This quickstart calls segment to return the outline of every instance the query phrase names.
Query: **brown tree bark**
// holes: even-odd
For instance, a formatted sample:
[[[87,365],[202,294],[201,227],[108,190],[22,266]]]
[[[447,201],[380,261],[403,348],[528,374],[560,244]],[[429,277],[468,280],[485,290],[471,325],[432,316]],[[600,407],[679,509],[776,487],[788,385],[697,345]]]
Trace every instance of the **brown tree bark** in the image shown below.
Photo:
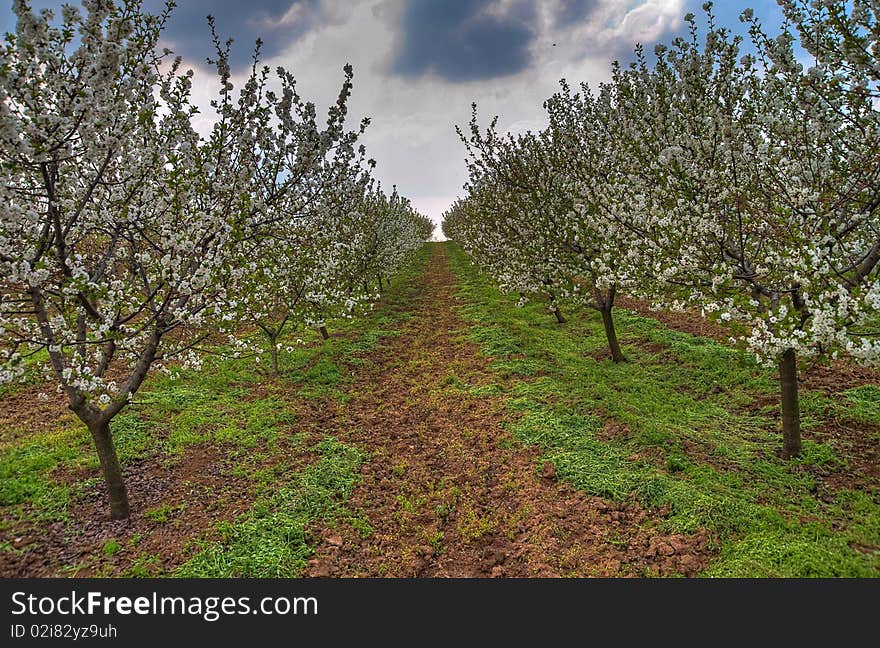
[[[799,408],[797,377],[797,363],[796,354],[793,349],[787,349],[782,355],[779,361],[782,419],[783,444],[782,457],[788,459],[798,456],[801,451],[800,415]]]
[[[327,330],[326,326],[322,325],[318,329],[321,335],[324,340],[328,340],[330,337],[329,333]]]
[[[97,451],[102,469],[108,494],[112,518],[119,520],[129,518],[130,510],[126,487],[108,423],[98,418],[88,423]]]
[[[557,323],[563,324],[567,321],[560,311],[559,307],[555,305],[556,295],[552,290],[547,290],[547,294],[553,307],[553,313],[556,319]],[[545,282],[545,285],[549,285],[549,282]]]
[[[615,363],[621,363],[627,361],[620,347],[613,320],[612,311],[613,306],[607,305],[600,308],[606,335],[612,359]]]
[[[271,368],[274,375],[279,375],[279,370],[278,357],[277,340],[287,320],[286,317],[279,328],[271,328],[263,324],[257,324],[269,341],[269,348],[271,363]]]
[[[598,289],[594,290],[594,298],[595,300],[594,307],[601,312],[604,327],[609,348],[613,362],[618,363],[626,362],[627,360],[620,347],[615,328],[612,312],[616,295],[616,286],[612,285],[604,292]]]
[[[278,352],[276,340],[275,338],[270,338],[270,351],[272,367],[272,370],[275,375],[278,375],[279,373]]]
[[[67,387],[69,407],[88,428],[93,438],[107,489],[112,519],[127,519],[131,513],[126,487],[110,429],[110,422],[129,403],[128,396],[136,393],[147,376],[150,367],[155,358],[160,341],[166,327],[164,322],[159,322],[155,328],[123,387],[121,394],[101,410],[89,403],[82,392],[71,386]]]

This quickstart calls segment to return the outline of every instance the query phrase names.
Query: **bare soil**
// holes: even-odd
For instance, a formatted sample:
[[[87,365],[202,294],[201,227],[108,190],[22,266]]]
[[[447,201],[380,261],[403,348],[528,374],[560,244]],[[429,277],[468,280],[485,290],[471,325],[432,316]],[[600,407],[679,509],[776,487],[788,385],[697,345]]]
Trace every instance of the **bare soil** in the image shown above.
[[[816,475],[830,502],[834,497],[833,490],[875,488],[880,482],[880,445],[876,440],[880,431],[878,427],[853,418],[828,416],[820,418],[802,430],[803,438],[832,445],[846,463],[826,466],[803,467]],[[840,398],[842,393],[853,388],[871,384],[880,386],[880,371],[874,368],[864,367],[844,359],[801,362],[798,378],[800,390],[816,391],[832,398]],[[700,314],[692,311],[677,312],[652,310],[646,302],[629,298],[618,298],[617,302],[620,307],[657,320],[671,329],[712,339],[727,345],[731,332],[720,325],[704,319]],[[746,410],[753,413],[763,410],[781,430],[781,415],[779,411],[779,398],[777,394],[755,393]],[[664,361],[671,359],[662,345],[638,340],[637,345],[660,355]],[[712,464],[711,457],[703,453],[699,459]]]
[[[254,502],[254,485],[247,475],[235,474],[234,446],[206,442],[186,449],[182,455],[173,458],[155,454],[123,467],[132,513],[128,520],[118,521],[109,518],[103,482],[96,478],[83,488],[83,481],[99,476],[93,471],[57,470],[52,479],[76,489],[66,520],[45,524],[22,521],[6,523],[0,530],[0,542],[7,542],[16,550],[0,552],[0,577],[119,576],[130,574],[133,568],[146,569],[139,575],[168,573],[198,550],[198,540],[210,539],[218,522],[232,520],[249,509]],[[281,436],[272,452],[264,448],[254,452],[264,454],[261,467],[268,467],[282,460],[290,468],[307,465],[314,458],[298,444],[289,443],[293,434],[317,429],[335,408],[319,403],[302,403],[302,422]],[[119,549],[110,555],[105,554],[105,545],[112,540],[119,544]],[[168,511],[164,520],[148,515],[160,507]]]
[[[501,397],[473,397],[466,388],[493,380],[477,347],[462,338],[466,325],[456,311],[455,281],[441,246],[435,246],[414,316],[399,335],[373,353],[373,371],[358,378],[346,428],[335,432],[340,439],[369,450],[372,458],[362,467],[362,479],[349,504],[370,522],[372,533],[366,534],[346,523],[334,528],[314,530],[324,539],[308,567],[308,576],[478,577],[627,576],[649,573],[694,575],[711,559],[708,533],[664,536],[654,528],[665,512],[645,510],[634,504],[618,505],[585,494],[557,481],[552,464],[539,464],[536,449],[523,447],[503,428],[507,415]]]

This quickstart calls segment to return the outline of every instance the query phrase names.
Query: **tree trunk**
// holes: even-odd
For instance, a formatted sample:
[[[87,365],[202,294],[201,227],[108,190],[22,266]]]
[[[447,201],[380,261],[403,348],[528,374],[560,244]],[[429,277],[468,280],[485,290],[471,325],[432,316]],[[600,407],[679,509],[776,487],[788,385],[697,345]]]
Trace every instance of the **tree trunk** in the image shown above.
[[[126,487],[123,478],[122,471],[113,442],[110,430],[109,423],[96,421],[88,425],[93,438],[99,457],[108,493],[112,518],[119,520],[129,518],[130,510]]]
[[[783,443],[782,458],[787,459],[798,456],[801,450],[800,417],[799,410],[797,376],[797,361],[794,349],[786,349],[779,361],[781,396]]]
[[[384,290],[383,283],[382,275],[378,273],[377,277],[377,281],[380,293]]]
[[[621,350],[619,344],[614,325],[612,314],[613,305],[608,305],[600,308],[606,335],[612,359],[616,363],[626,362],[626,359]]]
[[[326,326],[322,325],[318,329],[321,335],[324,340],[328,340],[330,337],[329,333],[327,330]]]
[[[551,290],[547,290],[547,294],[550,300],[551,305],[552,303],[553,313],[558,323],[562,324],[566,322],[566,320],[562,314],[559,308],[555,303],[556,297],[555,293]]]
[[[279,374],[278,351],[276,342],[276,338],[270,338],[270,351],[272,367],[273,372],[275,375]]]

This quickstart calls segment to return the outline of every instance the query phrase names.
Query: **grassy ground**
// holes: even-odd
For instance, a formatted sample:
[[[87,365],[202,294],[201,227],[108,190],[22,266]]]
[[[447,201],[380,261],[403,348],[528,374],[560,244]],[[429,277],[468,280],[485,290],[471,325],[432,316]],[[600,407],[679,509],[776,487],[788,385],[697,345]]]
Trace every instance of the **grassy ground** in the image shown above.
[[[781,440],[773,417],[776,388],[774,373],[759,368],[748,355],[707,339],[673,331],[654,320],[619,310],[616,320],[629,363],[615,365],[604,358],[605,340],[600,316],[592,311],[571,312],[568,325],[556,325],[541,303],[518,308],[513,298],[500,294],[468,261],[459,248],[450,244],[449,253],[468,303],[461,311],[474,324],[469,334],[491,358],[499,381],[491,390],[509,396],[509,407],[518,415],[511,429],[523,443],[538,445],[561,477],[586,492],[614,500],[636,499],[647,507],[670,510],[663,524],[675,531],[688,532],[704,527],[711,531],[719,554],[704,574],[708,576],[880,576],[880,484],[836,487],[826,477],[848,471],[847,444],[811,440],[810,429],[829,417],[865,424],[867,434],[876,434],[880,420],[880,388],[876,385],[857,386],[834,399],[816,391],[802,394],[806,437],[802,458],[786,464],[774,453]],[[770,404],[756,409],[754,402]]]
[[[568,324],[558,325],[540,303],[517,307],[514,298],[500,294],[453,243],[443,245],[456,279],[465,328],[450,334],[477,345],[491,362],[476,381],[462,381],[454,374],[415,404],[439,409],[458,391],[486,402],[486,410],[502,409],[513,443],[540,449],[532,470],[538,474],[551,461],[556,478],[587,494],[620,503],[635,503],[651,512],[641,523],[668,535],[708,529],[715,557],[702,573],[707,576],[880,576],[880,483],[853,443],[880,445],[880,384],[858,384],[837,391],[807,390],[802,394],[805,433],[804,456],[787,464],[776,457],[779,440],[775,375],[755,365],[748,355],[708,339],[674,331],[656,320],[620,310],[616,318],[628,364],[616,365],[604,358],[605,341],[600,316],[590,311],[570,311]],[[384,357],[379,351],[399,335],[413,315],[431,252],[427,247],[394,284],[376,309],[357,321],[334,324],[328,343],[309,330],[290,333],[293,352],[281,354],[281,375],[273,378],[251,360],[213,359],[201,372],[185,372],[178,380],[154,375],[131,407],[114,421],[113,432],[131,491],[135,514],[129,523],[107,521],[97,460],[87,433],[53,393],[48,402],[35,401],[38,380],[0,390],[0,575],[301,576],[318,545],[341,526],[369,539],[377,522],[349,502],[367,462],[378,461],[347,427],[370,414],[353,407],[358,377],[384,375],[373,365]],[[446,556],[472,551],[469,547],[445,547]],[[436,475],[454,487],[456,475]],[[407,457],[394,457],[394,466],[407,466]]]
[[[407,309],[428,256],[426,250],[397,278],[377,308],[362,318],[330,324],[332,338],[325,342],[312,330],[291,331],[282,344],[294,350],[280,354],[280,376],[272,377],[252,359],[209,359],[202,371],[186,371],[177,379],[154,374],[134,401],[111,425],[135,512],[129,525],[107,521],[98,463],[88,432],[61,404],[49,404],[43,417],[26,409],[32,402],[15,403],[16,391],[32,389],[30,383],[6,388],[0,397],[7,408],[19,407],[22,411],[1,412],[8,423],[0,438],[0,571],[5,575],[100,575],[297,576],[314,543],[308,527],[347,514],[342,503],[356,481],[363,452],[340,443],[321,428],[320,417],[341,415],[350,396],[346,391],[354,373],[372,349],[408,317]]]

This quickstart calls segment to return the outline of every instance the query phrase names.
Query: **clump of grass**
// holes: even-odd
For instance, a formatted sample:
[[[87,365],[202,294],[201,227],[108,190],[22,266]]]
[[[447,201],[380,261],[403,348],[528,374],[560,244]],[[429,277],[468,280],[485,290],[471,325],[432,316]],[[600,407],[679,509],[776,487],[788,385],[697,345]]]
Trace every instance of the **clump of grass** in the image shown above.
[[[185,510],[187,506],[186,502],[179,502],[179,503],[172,505],[166,503],[152,509],[148,510],[145,514],[146,517],[158,523],[163,524],[167,522],[174,515]]]
[[[53,473],[61,466],[69,466],[83,463],[83,447],[89,442],[88,432],[83,428],[74,425],[27,440],[22,444],[5,449],[0,457],[0,506],[15,507],[18,516],[25,516],[34,521],[48,522],[65,519],[71,495],[70,487],[53,479]],[[31,505],[26,513],[24,505]]]
[[[844,394],[846,398],[847,413],[851,416],[860,420],[880,425],[880,385],[869,384],[847,390]]]
[[[494,359],[490,367],[502,378],[526,378],[505,389],[507,406],[512,414],[511,432],[518,441],[543,449],[538,462],[553,461],[559,478],[590,494],[621,502],[636,501],[648,508],[669,510],[659,522],[665,531],[689,533],[708,528],[719,555],[705,573],[714,576],[880,576],[880,494],[874,485],[864,492],[840,490],[834,503],[817,497],[817,473],[846,469],[847,463],[833,444],[806,440],[800,459],[785,463],[774,456],[780,438],[768,413],[751,406],[756,394],[776,395],[775,376],[758,366],[748,354],[713,341],[668,329],[661,322],[618,309],[617,320],[624,350],[632,362],[618,365],[602,359],[606,342],[600,318],[593,312],[567,305],[568,325],[557,326],[538,303],[517,308],[514,297],[502,295],[466,258],[458,245],[445,246],[465,300],[460,312],[471,324],[469,337]],[[815,391],[802,394],[807,428],[828,416],[847,416],[880,425],[880,387],[865,384],[836,399]],[[623,435],[602,435],[606,420],[627,431]]]
[[[497,526],[497,522],[491,515],[480,515],[471,508],[467,508],[466,510],[462,511],[458,519],[456,528],[463,539],[467,542],[471,542],[495,530]]]
[[[102,548],[102,552],[105,557],[110,557],[117,553],[122,549],[122,546],[117,539],[111,538],[104,542]]]
[[[153,554],[140,554],[122,574],[123,578],[151,578],[164,576],[160,557]]]
[[[345,515],[344,503],[359,479],[359,468],[365,457],[362,452],[328,437],[317,444],[314,449],[319,455],[318,461],[299,474],[292,485],[280,488],[276,494],[257,502],[251,511],[236,521],[219,525],[221,541],[205,544],[196,555],[175,571],[175,575],[185,577],[294,577],[300,574],[313,550],[314,540],[309,533],[309,527],[316,522],[327,522]]]

